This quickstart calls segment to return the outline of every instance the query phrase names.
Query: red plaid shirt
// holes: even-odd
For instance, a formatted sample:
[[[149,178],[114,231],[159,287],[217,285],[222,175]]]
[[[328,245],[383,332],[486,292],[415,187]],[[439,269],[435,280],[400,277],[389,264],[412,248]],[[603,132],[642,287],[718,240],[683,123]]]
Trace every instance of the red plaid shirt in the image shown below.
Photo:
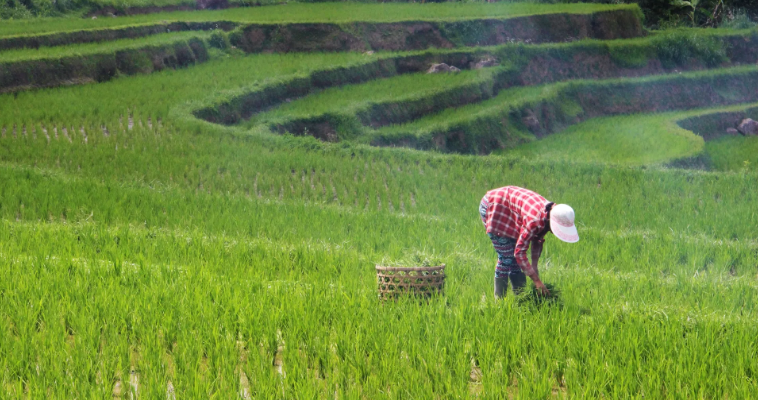
[[[487,203],[487,216],[485,224],[487,232],[517,240],[514,255],[519,266],[525,274],[530,276],[535,272],[527,257],[527,251],[532,241],[543,243],[545,238],[538,236],[544,231],[548,218],[546,207],[549,202],[542,196],[530,190],[514,186],[508,186],[488,191],[482,201]]]

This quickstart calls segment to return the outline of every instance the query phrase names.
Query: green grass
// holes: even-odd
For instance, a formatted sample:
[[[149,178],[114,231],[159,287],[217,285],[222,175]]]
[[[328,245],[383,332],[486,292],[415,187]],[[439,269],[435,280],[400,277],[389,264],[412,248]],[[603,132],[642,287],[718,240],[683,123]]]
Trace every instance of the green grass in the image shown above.
[[[656,115],[632,115],[598,118],[574,125],[559,133],[540,140],[525,144],[509,151],[502,151],[504,155],[534,160],[556,160],[579,163],[593,163],[627,165],[648,165],[665,163],[675,159],[691,157],[703,151],[704,142],[702,138],[677,126],[670,113]]]
[[[4,21],[0,28],[0,37],[23,35],[36,35],[48,33],[122,27],[178,21],[194,22],[199,21],[228,21],[244,23],[296,23],[300,22],[343,23],[358,21],[375,22],[388,22],[422,20],[428,21],[441,20],[460,20],[490,18],[506,19],[531,15],[559,13],[585,14],[609,10],[637,9],[636,6],[591,4],[543,4],[521,3],[447,3],[425,4],[399,3],[372,4],[360,3],[326,3],[312,4],[294,3],[280,6],[229,9],[225,10],[160,13],[125,17],[89,19],[61,18]]]
[[[111,54],[118,51],[168,45],[181,41],[185,41],[192,38],[199,38],[203,39],[207,38],[212,34],[209,32],[178,32],[176,33],[168,33],[133,39],[124,39],[112,41],[64,46],[42,47],[38,49],[25,49],[11,50],[0,52],[0,63],[6,63],[45,59],[55,59],[76,56],[84,56],[98,54]]]

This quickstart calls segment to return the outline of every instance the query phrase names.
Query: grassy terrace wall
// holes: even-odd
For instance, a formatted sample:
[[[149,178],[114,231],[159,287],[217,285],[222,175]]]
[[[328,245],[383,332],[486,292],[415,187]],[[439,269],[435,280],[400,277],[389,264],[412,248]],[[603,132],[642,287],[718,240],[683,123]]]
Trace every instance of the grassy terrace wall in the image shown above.
[[[457,115],[469,114],[468,118],[455,118],[427,123],[421,119],[418,124],[373,132],[365,136],[364,140],[375,146],[400,146],[463,153],[486,154],[497,149],[510,148],[521,143],[531,134],[539,137],[559,131],[569,125],[600,116],[678,110],[758,101],[758,93],[753,89],[758,83],[758,70],[752,68],[704,74],[670,75],[649,78],[602,81],[579,81],[557,84],[501,102],[496,97],[483,104],[457,110]]]
[[[570,41],[588,38],[608,39],[637,37],[643,35],[638,9],[629,7],[610,9],[602,8],[578,8],[576,13],[549,13],[509,18],[506,12],[501,19],[479,19],[439,21],[359,22],[331,23],[244,23],[253,16],[239,16],[221,21],[155,21],[135,26],[115,26],[108,28],[44,33],[0,38],[0,50],[26,49],[45,49],[76,44],[143,38],[169,32],[218,30],[216,40],[221,47],[234,46],[248,53],[265,52],[311,52],[383,50],[405,51],[432,48],[447,48],[517,42],[533,42]],[[57,85],[107,80],[119,73],[147,73],[169,67],[187,65],[188,56],[192,55],[192,62],[205,60],[205,45],[202,41],[196,40],[188,44],[194,52],[183,51],[185,44],[167,45],[146,45],[141,49],[109,50],[41,59],[4,61],[0,53],[0,90],[9,91],[32,87],[49,87]],[[293,82],[294,86],[284,91],[300,94],[298,82]],[[6,28],[8,32],[22,32],[23,26]],[[229,14],[206,14],[205,19],[218,15],[233,17]],[[73,25],[62,24],[55,29],[66,29]],[[150,20],[135,19],[127,21],[143,23]],[[274,15],[271,19],[275,22],[283,17]],[[304,15],[292,20],[308,20]],[[235,30],[227,35],[222,31]],[[312,20],[318,21],[318,17],[313,15]]]
[[[357,22],[346,24],[320,24],[250,25],[231,35],[231,43],[247,52],[332,51],[392,51],[491,45],[515,42],[540,43],[549,42],[564,42],[591,38],[607,40],[639,37],[644,35],[640,20],[633,10],[622,10],[587,14],[549,14],[507,19],[482,19],[463,21],[413,21],[393,23],[371,23]]]
[[[305,51],[382,50],[408,50],[437,47],[484,45],[521,41],[542,42],[575,40],[585,38],[611,39],[644,36],[638,8],[625,7],[615,9],[608,7],[580,8],[562,7],[551,13],[549,7],[534,15],[509,14],[495,9],[488,13],[437,16],[431,8],[428,14],[418,13],[418,18],[387,21],[376,20],[368,15],[347,15],[342,18],[321,18],[317,15],[309,17],[296,15],[304,5],[298,5],[291,15],[265,15],[204,12],[197,16],[190,13],[158,14],[149,18],[117,18],[121,23],[102,23],[92,24],[86,19],[80,24],[68,23],[53,27],[51,32],[45,30],[31,34],[26,33],[23,25],[6,27],[7,36],[0,27],[0,49],[31,48],[139,37],[171,31],[222,29],[227,31],[239,26],[240,32],[233,35],[233,42],[249,52],[268,51],[300,51],[300,47]],[[353,9],[344,5],[346,13]]]
[[[96,81],[99,82],[106,81],[120,74],[128,75],[149,73],[169,68],[180,68],[209,60],[208,44],[201,38],[190,38],[154,43],[149,43],[143,46],[98,50],[90,54],[77,54],[16,61],[3,61],[0,53],[0,92],[24,90],[31,88],[47,87]]]
[[[488,122],[482,125],[467,118],[459,123],[448,124],[445,129],[437,128],[419,136],[418,126],[393,128],[392,132],[372,133],[370,129],[392,124],[401,124],[447,108],[487,100],[505,88],[536,85],[572,79],[603,79],[663,74],[673,70],[693,70],[744,63],[753,63],[758,60],[758,35],[751,31],[732,35],[718,34],[693,41],[686,40],[688,33],[612,43],[594,42],[538,46],[505,46],[499,48],[449,52],[431,52],[415,55],[384,58],[353,67],[322,71],[290,81],[279,83],[222,101],[211,107],[201,108],[194,113],[197,117],[216,123],[235,124],[265,109],[328,87],[423,71],[433,62],[444,62],[466,69],[476,60],[491,57],[512,62],[490,77],[491,81],[476,83],[450,91],[442,91],[416,99],[367,104],[352,114],[342,112],[319,114],[277,122],[269,125],[275,132],[307,133],[325,140],[338,140],[365,134],[373,137],[372,145],[400,145],[451,151],[488,152],[496,148],[513,146],[508,143],[516,126],[525,131],[521,122],[493,129]],[[564,113],[538,107],[539,120],[546,125],[532,128],[533,134],[543,135],[571,122],[560,116]],[[602,109],[599,115],[610,113],[644,111],[643,104],[633,104],[625,110]],[[467,132],[473,141],[464,146],[449,144],[447,138],[467,136],[460,132]],[[592,114],[591,99],[585,94],[580,100],[588,109],[587,118]],[[499,112],[485,118],[495,125],[504,118]],[[571,120],[579,115],[575,106],[570,108]],[[516,114],[525,113],[518,120],[535,111],[524,108]],[[669,99],[649,104],[654,109]],[[702,42],[710,42],[709,46],[702,47]],[[496,132],[494,136],[483,131]],[[622,107],[617,100],[615,107]]]
[[[337,2],[316,4],[296,3],[279,6],[225,10],[211,10],[199,12],[173,12],[115,18],[81,19],[69,18],[51,18],[32,20],[18,20],[4,21],[0,26],[0,37],[47,34],[51,33],[101,29],[111,29],[142,25],[153,25],[168,22],[201,22],[230,21],[241,24],[271,24],[314,23],[341,24],[356,22],[386,23],[408,21],[461,21],[481,19],[509,19],[534,15],[557,14],[590,14],[607,11],[632,11],[641,17],[641,13],[636,5],[609,5],[584,3],[574,4],[500,3],[385,4],[376,3]]]
[[[111,29],[86,30],[69,32],[61,32],[48,34],[27,36],[19,36],[0,38],[0,50],[20,49],[24,48],[35,49],[40,47],[63,46],[80,43],[88,43],[110,41],[122,39],[131,39],[170,32],[189,31],[206,31],[218,29],[228,31],[238,27],[236,23],[225,21],[215,22],[180,22],[162,23],[153,25],[133,26]]]
[[[267,108],[281,104],[289,99],[305,96],[318,90],[345,84],[356,84],[380,78],[386,78],[398,75],[421,72],[428,68],[430,63],[443,62],[453,65],[467,66],[472,62],[487,55],[486,51],[476,50],[472,51],[448,52],[444,53],[430,52],[414,55],[402,55],[382,57],[375,60],[353,66],[336,68],[317,71],[305,77],[292,79],[240,95],[218,103],[212,106],[200,108],[194,112],[195,116],[210,122],[232,125],[238,123]]]

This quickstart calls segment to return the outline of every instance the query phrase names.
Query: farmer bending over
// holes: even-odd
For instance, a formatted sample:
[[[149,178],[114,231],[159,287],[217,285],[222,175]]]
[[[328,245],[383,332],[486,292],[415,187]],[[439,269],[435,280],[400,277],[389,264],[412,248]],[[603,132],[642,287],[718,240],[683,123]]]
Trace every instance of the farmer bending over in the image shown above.
[[[526,282],[525,275],[530,277],[539,291],[545,296],[550,292],[540,280],[538,270],[538,262],[542,252],[545,235],[550,231],[563,242],[576,243],[579,239],[574,222],[574,211],[570,206],[563,204],[556,205],[533,191],[514,186],[508,186],[488,191],[481,201],[479,211],[482,221],[498,255],[494,281],[495,297],[502,297],[506,291],[509,278],[515,293],[519,293]],[[528,261],[527,252],[531,242],[532,265]]]

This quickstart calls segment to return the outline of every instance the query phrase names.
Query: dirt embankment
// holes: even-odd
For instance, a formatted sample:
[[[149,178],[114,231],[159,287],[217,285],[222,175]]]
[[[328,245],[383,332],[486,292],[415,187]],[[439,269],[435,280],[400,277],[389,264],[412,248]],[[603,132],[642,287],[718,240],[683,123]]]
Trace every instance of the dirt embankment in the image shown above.
[[[344,24],[312,23],[272,24],[255,24],[247,25],[225,21],[160,23],[148,25],[108,29],[87,30],[37,35],[0,38],[0,50],[56,46],[134,38],[169,32],[221,29],[228,32],[241,26],[240,30],[231,34],[231,43],[246,52],[310,52],[387,50],[396,51],[491,45],[516,42],[534,43],[574,41],[587,38],[612,39],[639,37],[645,34],[640,21],[634,12],[629,10],[617,10],[584,15],[576,14],[557,14],[537,15],[503,20],[487,19],[464,21],[375,23],[359,22]],[[180,10],[190,6],[169,6]],[[145,7],[150,11],[156,7]]]
[[[231,35],[231,44],[249,53],[265,52],[366,51],[382,51],[421,50],[431,48],[450,48],[468,46],[482,46],[521,42],[528,43],[567,42],[590,38],[605,40],[640,37],[645,34],[640,21],[634,12],[627,9],[590,14],[558,14],[536,15],[502,20],[496,19],[486,19],[462,21],[412,21],[392,23],[373,23],[357,22],[346,24],[325,24],[321,23],[272,25],[256,24],[249,25]]]

